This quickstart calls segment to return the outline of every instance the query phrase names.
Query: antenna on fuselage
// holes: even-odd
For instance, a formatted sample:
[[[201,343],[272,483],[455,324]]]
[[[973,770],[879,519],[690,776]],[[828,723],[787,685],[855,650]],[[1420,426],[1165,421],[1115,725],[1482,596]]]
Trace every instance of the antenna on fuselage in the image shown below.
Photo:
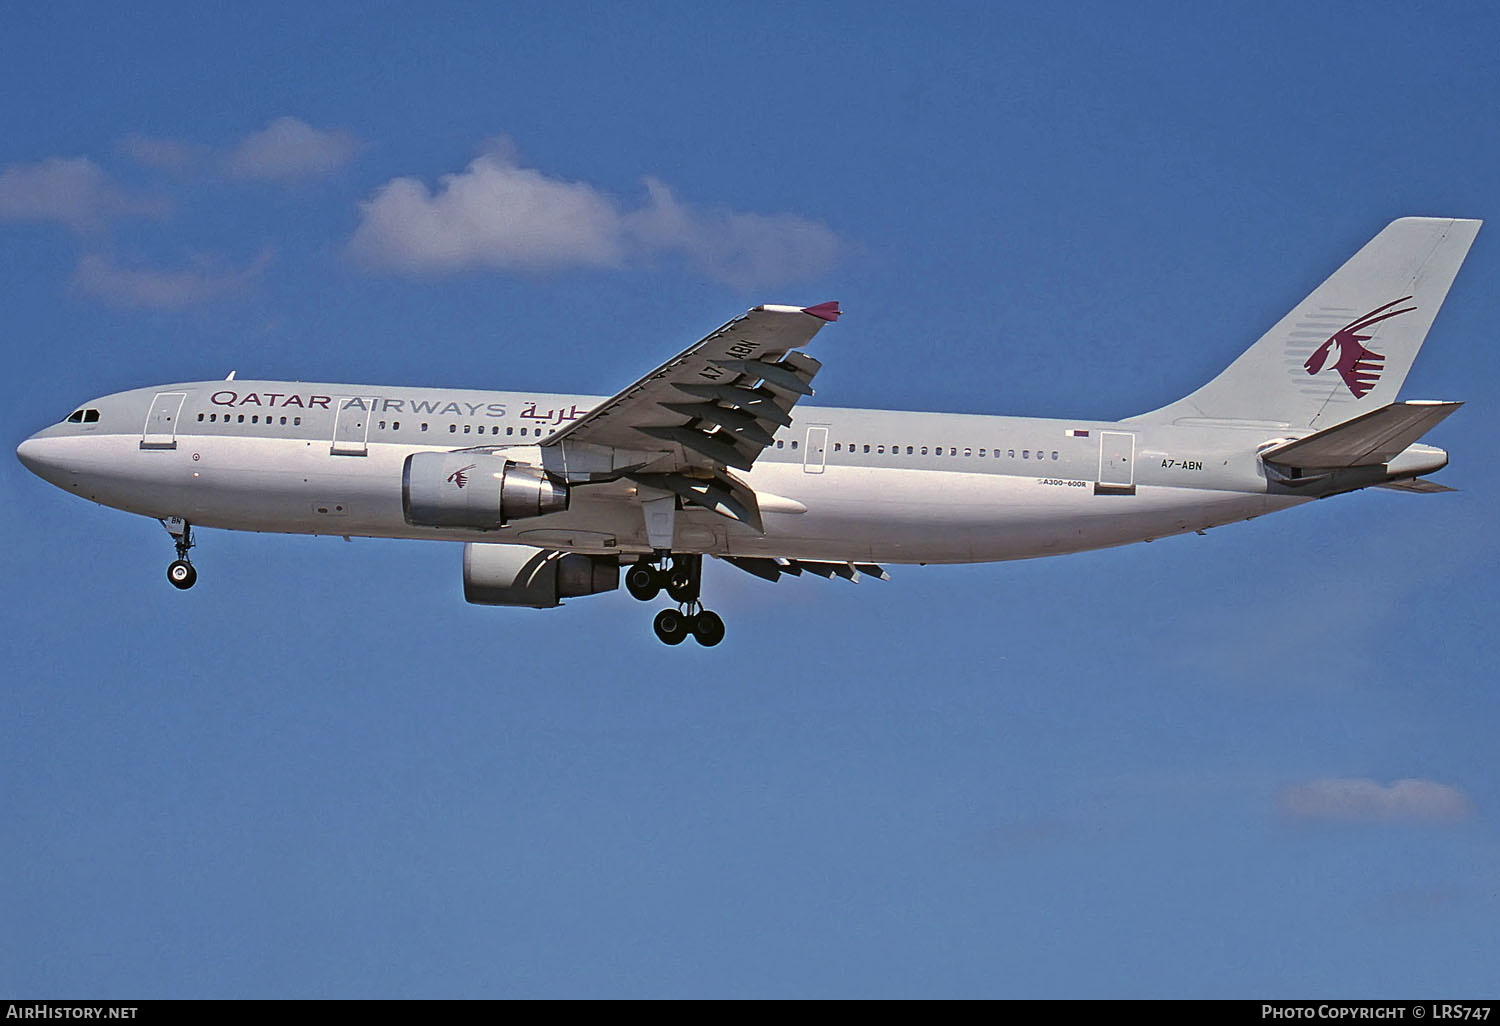
[[[238,371],[232,370],[225,376],[227,377],[223,380],[230,381],[234,380],[237,372]]]

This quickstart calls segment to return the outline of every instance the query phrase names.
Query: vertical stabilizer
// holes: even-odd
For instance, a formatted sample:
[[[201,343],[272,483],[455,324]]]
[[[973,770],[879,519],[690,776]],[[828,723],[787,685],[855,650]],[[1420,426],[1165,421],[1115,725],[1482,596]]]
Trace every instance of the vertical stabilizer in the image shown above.
[[[1216,378],[1183,399],[1132,420],[1163,422],[1198,420],[1271,422],[1293,427],[1327,428],[1393,402],[1482,223],[1477,220],[1409,217],[1393,221]]]

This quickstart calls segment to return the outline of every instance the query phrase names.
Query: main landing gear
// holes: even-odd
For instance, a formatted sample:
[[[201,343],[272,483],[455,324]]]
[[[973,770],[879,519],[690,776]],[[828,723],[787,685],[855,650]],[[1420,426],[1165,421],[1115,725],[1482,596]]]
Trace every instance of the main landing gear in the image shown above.
[[[704,608],[700,602],[702,555],[671,556],[669,565],[664,558],[655,565],[645,557],[627,569],[625,577],[626,590],[640,601],[652,601],[664,588],[670,598],[678,603],[678,609],[663,609],[654,619],[653,628],[658,638],[668,645],[681,644],[690,633],[700,645],[711,647],[720,643],[725,635],[725,626],[718,614]]]
[[[179,518],[173,517],[161,521],[166,530],[173,536],[177,557],[167,568],[167,578],[174,587],[183,590],[191,588],[197,580],[197,572],[188,557],[188,552],[194,545],[191,532],[191,524]]]

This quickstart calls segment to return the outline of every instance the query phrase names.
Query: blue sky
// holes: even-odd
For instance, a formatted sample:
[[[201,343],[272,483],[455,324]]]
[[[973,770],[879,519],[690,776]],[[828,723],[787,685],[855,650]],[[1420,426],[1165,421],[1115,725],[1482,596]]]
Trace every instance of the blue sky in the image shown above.
[[[649,633],[650,610],[620,592],[542,612],[465,606],[456,545],[200,533],[197,588],[177,594],[162,577],[172,547],[156,523],[86,504],[5,463],[3,819],[0,993],[33,996],[1494,996],[1500,871],[1493,513],[1500,476],[1486,447],[1498,422],[1494,226],[1482,232],[1402,394],[1469,403],[1428,437],[1452,452],[1445,496],[1360,493],[1200,536],[1024,564],[893,569],[891,582],[757,581],[715,564],[705,586],[730,628],[719,649],[663,648]],[[817,338],[819,401],[838,406],[1120,418],[1164,404],[1210,378],[1394,216],[1493,216],[1500,154],[1500,17],[1486,4],[933,6],[765,4],[735,11],[690,5],[260,5],[236,13],[163,3],[129,11],[62,2],[9,13],[0,53],[0,295],[5,315],[4,428],[11,445],[95,395],[161,382],[239,376],[610,393],[750,304],[841,301],[847,316]]]

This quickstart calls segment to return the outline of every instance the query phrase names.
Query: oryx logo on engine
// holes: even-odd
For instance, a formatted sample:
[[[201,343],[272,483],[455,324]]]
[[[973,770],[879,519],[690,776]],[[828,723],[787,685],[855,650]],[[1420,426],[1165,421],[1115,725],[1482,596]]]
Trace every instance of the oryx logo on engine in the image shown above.
[[[467,472],[476,468],[478,464],[470,464],[455,471],[446,478],[447,482],[455,484],[460,489],[464,488],[467,483]]]

